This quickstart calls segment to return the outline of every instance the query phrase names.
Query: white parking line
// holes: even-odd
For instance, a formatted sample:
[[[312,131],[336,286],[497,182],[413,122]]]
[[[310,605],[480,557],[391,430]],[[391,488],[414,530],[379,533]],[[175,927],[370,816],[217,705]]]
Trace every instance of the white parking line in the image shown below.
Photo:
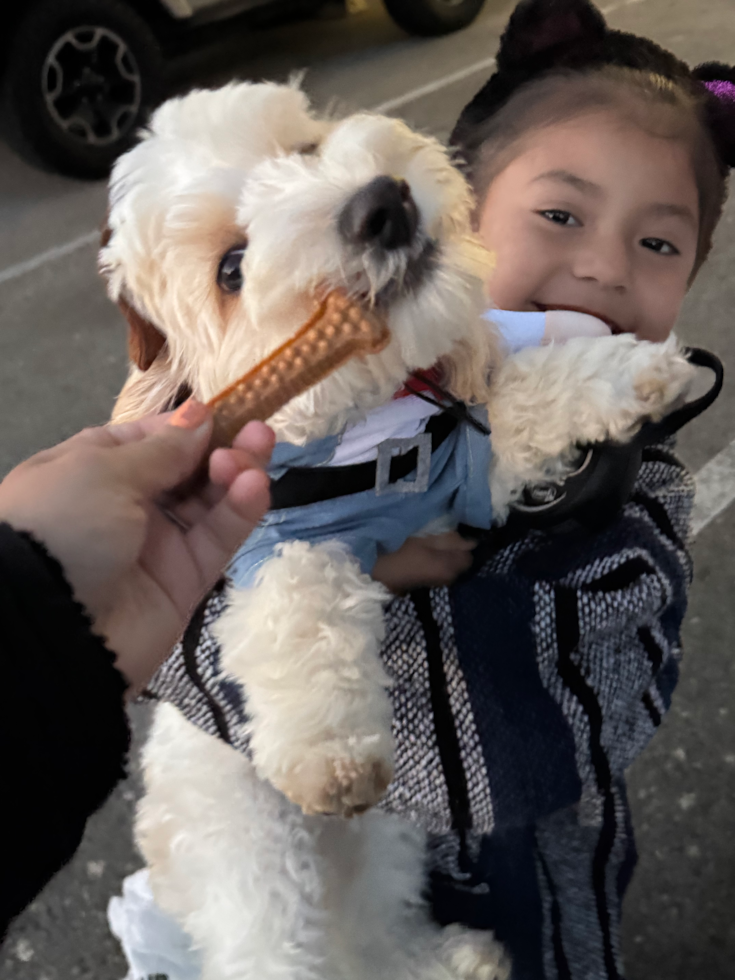
[[[0,285],[11,280],[18,278],[39,268],[46,264],[57,260],[93,243],[98,242],[100,237],[100,231],[95,229],[59,246],[55,246],[24,261],[11,265],[0,271]]]
[[[473,63],[463,68],[424,85],[410,90],[402,95],[385,101],[373,107],[373,112],[390,112],[405,105],[459,82],[481,71],[490,69],[495,65],[496,57],[489,57]],[[618,0],[600,9],[605,16],[619,9],[647,1],[645,0]]]
[[[696,493],[692,517],[692,534],[696,535],[735,501],[735,440],[703,466],[695,476],[696,482]]]
[[[389,112],[465,79],[476,73],[484,70],[488,70],[495,65],[495,57],[490,57],[473,63],[466,67],[421,86],[413,89],[393,99],[387,100],[373,107],[372,111],[384,113]]]

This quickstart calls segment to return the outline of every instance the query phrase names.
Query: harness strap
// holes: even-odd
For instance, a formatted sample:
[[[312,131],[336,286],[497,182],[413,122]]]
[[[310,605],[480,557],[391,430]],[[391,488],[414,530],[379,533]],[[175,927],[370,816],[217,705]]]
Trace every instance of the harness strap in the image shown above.
[[[271,482],[271,509],[276,510],[311,504],[369,490],[376,486],[377,461],[342,466],[290,467],[283,476]],[[431,452],[435,452],[457,426],[457,418],[447,413],[441,413],[430,418],[425,430],[431,437]],[[402,455],[393,457],[390,463],[389,482],[394,483],[408,476],[416,469],[418,462],[418,449],[414,447]]]
[[[452,395],[438,384],[429,372],[414,371],[409,380],[405,382],[404,390],[431,404],[440,404],[444,411],[454,416],[458,421],[469,425],[481,434],[487,436],[491,434],[491,429],[472,416],[466,404]],[[425,391],[431,391],[435,397],[427,397]]]

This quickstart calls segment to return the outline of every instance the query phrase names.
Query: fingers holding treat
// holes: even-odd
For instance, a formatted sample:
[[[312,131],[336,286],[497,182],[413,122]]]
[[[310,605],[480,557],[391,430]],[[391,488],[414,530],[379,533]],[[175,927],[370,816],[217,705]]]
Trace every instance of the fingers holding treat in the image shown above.
[[[262,422],[254,420],[246,424],[236,437],[231,448],[220,447],[213,451],[209,461],[209,473],[210,483],[225,488],[229,487],[241,472],[247,469],[266,467],[275,443],[275,436],[272,430]]]

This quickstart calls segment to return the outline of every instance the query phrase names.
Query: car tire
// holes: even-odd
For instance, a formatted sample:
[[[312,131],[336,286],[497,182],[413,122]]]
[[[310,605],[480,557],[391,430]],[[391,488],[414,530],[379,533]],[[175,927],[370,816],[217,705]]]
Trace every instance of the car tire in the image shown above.
[[[117,156],[130,146],[152,107],[157,104],[162,94],[163,64],[160,48],[151,30],[131,8],[118,0],[40,0],[21,23],[14,38],[6,74],[6,95],[11,133],[44,162],[61,172],[77,177],[98,178],[106,175]]]
[[[451,33],[467,26],[474,21],[484,4],[484,0],[385,0],[385,5],[391,17],[402,29],[411,34],[422,36],[436,36]]]

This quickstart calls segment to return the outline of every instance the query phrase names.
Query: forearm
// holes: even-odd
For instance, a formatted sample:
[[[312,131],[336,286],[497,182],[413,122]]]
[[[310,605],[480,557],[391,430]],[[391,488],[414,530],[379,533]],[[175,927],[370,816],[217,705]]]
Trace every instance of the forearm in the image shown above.
[[[123,773],[130,736],[124,710],[124,680],[113,665],[113,655],[91,631],[84,611],[74,600],[59,565],[32,540],[0,524],[0,604],[4,636],[0,645],[0,744],[2,748],[5,798],[13,804],[3,809],[2,855],[3,873],[0,880],[0,932],[72,856],[82,836],[87,818],[102,804]]]

